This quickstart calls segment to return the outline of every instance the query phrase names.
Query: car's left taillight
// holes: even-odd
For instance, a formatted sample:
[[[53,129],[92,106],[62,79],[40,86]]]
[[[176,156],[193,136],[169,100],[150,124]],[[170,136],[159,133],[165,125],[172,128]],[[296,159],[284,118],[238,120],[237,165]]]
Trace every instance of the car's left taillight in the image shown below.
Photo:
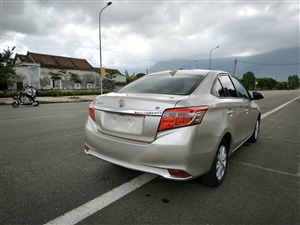
[[[162,116],[159,126],[158,131],[161,131],[175,128],[180,127],[189,126],[199,124],[202,122],[203,118],[209,107],[207,106],[201,106],[199,107],[191,107],[179,108],[169,109],[165,110]]]
[[[89,115],[95,122],[95,108],[94,110],[95,101],[92,101],[89,106]]]

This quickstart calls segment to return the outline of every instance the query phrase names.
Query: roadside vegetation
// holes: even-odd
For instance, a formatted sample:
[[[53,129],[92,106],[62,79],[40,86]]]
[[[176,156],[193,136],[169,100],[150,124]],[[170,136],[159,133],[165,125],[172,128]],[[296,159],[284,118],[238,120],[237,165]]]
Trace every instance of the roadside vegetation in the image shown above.
[[[74,96],[72,97],[83,95],[100,95],[100,90],[96,89],[89,90],[85,89],[75,89],[75,83],[81,83],[78,75],[74,73],[67,72],[66,70],[61,70],[56,73],[49,72],[50,78],[55,81],[56,87],[55,89],[48,90],[38,89],[38,96]],[[288,81],[277,81],[272,78],[256,78],[253,72],[249,71],[243,74],[241,81],[248,90],[286,90],[299,89],[300,84],[299,80],[299,76],[295,74],[288,76]],[[8,48],[2,52],[0,52],[0,97],[10,97],[16,95],[17,91],[14,92],[10,91],[7,92],[8,88],[13,85],[18,81],[22,81],[15,72],[14,67],[14,60],[12,57],[15,47],[11,48]],[[103,81],[104,86],[103,89],[103,93],[113,92],[118,87],[125,85],[125,82],[119,82],[115,81],[116,74],[108,73]],[[67,90],[59,89],[58,82],[68,73],[69,81],[74,84],[73,90]],[[126,69],[124,73],[126,80],[126,84],[127,84],[145,75],[144,73],[134,74],[136,73],[130,74]]]
[[[253,72],[249,71],[247,73],[243,74],[241,81],[248,90],[282,90],[295,89],[299,89],[300,82],[299,81],[299,76],[297,75],[292,75],[288,77],[288,81],[285,81],[279,82],[272,78],[257,78],[255,77]]]
[[[14,60],[12,57],[15,47],[11,48],[13,49],[8,48],[7,50],[3,50],[3,52],[0,52],[0,90],[4,90],[8,88],[10,86],[15,83],[15,79],[16,75],[14,68]]]

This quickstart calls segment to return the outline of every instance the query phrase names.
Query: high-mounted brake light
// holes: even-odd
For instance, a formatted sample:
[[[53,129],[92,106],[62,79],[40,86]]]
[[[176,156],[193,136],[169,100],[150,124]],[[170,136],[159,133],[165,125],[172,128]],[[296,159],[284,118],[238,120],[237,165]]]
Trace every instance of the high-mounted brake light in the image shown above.
[[[209,107],[207,106],[202,106],[200,107],[196,107],[180,108],[168,109],[163,113],[159,126],[158,131],[162,131],[164,130],[171,129],[179,127],[188,126],[199,124],[201,123],[203,118]]]
[[[95,108],[94,110],[95,101],[92,101],[89,106],[89,115],[95,122]]]

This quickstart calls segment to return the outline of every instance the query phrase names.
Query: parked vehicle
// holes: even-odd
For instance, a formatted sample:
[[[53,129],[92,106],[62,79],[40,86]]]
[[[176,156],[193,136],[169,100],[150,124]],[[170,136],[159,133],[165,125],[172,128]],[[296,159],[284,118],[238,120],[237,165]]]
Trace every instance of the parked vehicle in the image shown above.
[[[18,108],[20,105],[29,106],[35,106],[35,107],[39,105],[39,101],[37,99],[36,101],[36,96],[34,97],[34,101],[31,99],[26,98],[26,101],[22,101],[22,92],[19,92],[18,95],[13,97],[14,101],[12,104],[12,105],[14,108]]]
[[[205,184],[212,186],[218,186],[223,182],[226,172],[228,157],[246,141],[256,142],[258,138],[261,115],[259,107],[254,101],[265,97],[256,91],[252,96],[240,82],[237,78],[223,71],[199,70],[170,70],[146,75],[116,92],[98,96],[89,106],[89,114],[85,126],[85,152],[106,161],[131,169],[156,174],[168,179],[179,180],[188,180],[200,177]]]

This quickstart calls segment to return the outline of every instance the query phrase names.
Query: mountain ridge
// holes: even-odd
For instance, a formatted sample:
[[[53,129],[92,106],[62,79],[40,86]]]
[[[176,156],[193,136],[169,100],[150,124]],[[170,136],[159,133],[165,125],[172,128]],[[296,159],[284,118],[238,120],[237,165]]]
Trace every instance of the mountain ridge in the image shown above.
[[[268,53],[257,55],[245,57],[211,58],[211,69],[218,70],[222,70],[228,72],[233,73],[234,69],[234,65],[235,59],[237,59],[236,70],[235,76],[242,78],[243,74],[249,71],[253,72],[256,77],[260,78],[265,77],[269,77],[274,79],[278,81],[286,81],[290,75],[299,75],[300,66],[299,62],[299,58],[300,48],[281,49]],[[158,62],[148,69],[149,72],[153,72],[167,70],[174,68],[177,69],[197,69],[197,65],[199,69],[209,69],[209,59],[197,60],[179,59],[175,59],[170,61],[160,61]]]

